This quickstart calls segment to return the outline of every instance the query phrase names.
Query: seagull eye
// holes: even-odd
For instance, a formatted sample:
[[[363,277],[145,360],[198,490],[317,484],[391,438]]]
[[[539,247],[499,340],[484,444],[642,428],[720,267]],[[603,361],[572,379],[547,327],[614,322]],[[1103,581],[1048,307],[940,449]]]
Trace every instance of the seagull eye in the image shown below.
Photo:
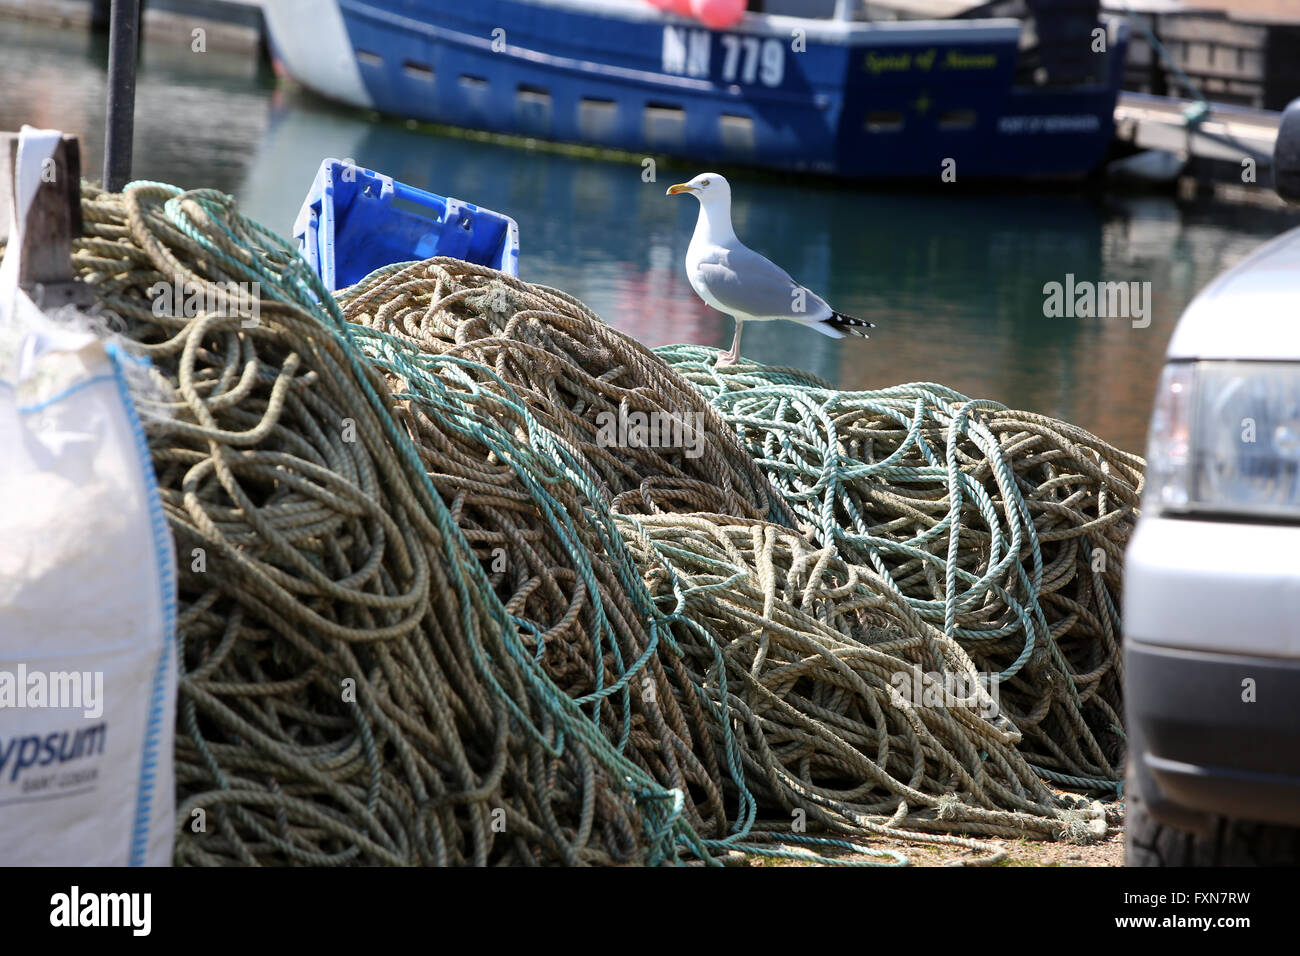
[[[701,181],[701,187],[706,187],[710,185],[710,179],[705,179]]]

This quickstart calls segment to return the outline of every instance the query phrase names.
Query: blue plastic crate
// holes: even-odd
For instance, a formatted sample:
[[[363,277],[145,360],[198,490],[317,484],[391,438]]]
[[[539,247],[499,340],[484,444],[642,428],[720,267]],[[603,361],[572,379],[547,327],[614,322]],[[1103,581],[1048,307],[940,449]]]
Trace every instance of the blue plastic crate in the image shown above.
[[[470,203],[412,188],[374,171],[332,159],[324,159],[293,227],[300,251],[332,292],[352,285],[376,269],[398,262],[448,255],[518,276],[519,239],[517,223],[509,217]]]

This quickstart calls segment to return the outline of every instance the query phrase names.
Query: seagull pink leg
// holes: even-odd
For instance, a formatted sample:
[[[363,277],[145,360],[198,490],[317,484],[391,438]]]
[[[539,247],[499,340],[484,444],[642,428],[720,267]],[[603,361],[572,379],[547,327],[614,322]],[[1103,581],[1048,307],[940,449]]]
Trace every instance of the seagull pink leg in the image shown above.
[[[730,350],[718,358],[715,367],[728,367],[736,364],[740,356],[740,344],[743,325],[742,320],[736,319],[736,330],[734,339]]]

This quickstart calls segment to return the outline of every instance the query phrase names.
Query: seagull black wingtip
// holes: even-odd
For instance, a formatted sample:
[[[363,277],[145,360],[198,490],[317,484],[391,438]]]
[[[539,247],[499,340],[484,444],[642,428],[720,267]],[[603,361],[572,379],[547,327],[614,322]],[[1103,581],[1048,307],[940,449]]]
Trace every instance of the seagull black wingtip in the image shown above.
[[[833,312],[830,319],[825,320],[825,324],[839,331],[855,335],[866,339],[870,337],[864,329],[875,328],[875,323],[840,312]]]

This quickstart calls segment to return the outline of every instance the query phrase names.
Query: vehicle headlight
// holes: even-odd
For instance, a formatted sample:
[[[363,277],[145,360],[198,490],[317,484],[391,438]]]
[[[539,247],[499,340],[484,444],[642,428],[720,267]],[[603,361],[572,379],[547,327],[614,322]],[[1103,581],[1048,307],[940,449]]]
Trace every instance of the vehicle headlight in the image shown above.
[[[1300,520],[1300,363],[1205,361],[1169,363],[1163,372],[1154,409],[1148,449],[1148,508],[1165,513],[1229,513]]]

